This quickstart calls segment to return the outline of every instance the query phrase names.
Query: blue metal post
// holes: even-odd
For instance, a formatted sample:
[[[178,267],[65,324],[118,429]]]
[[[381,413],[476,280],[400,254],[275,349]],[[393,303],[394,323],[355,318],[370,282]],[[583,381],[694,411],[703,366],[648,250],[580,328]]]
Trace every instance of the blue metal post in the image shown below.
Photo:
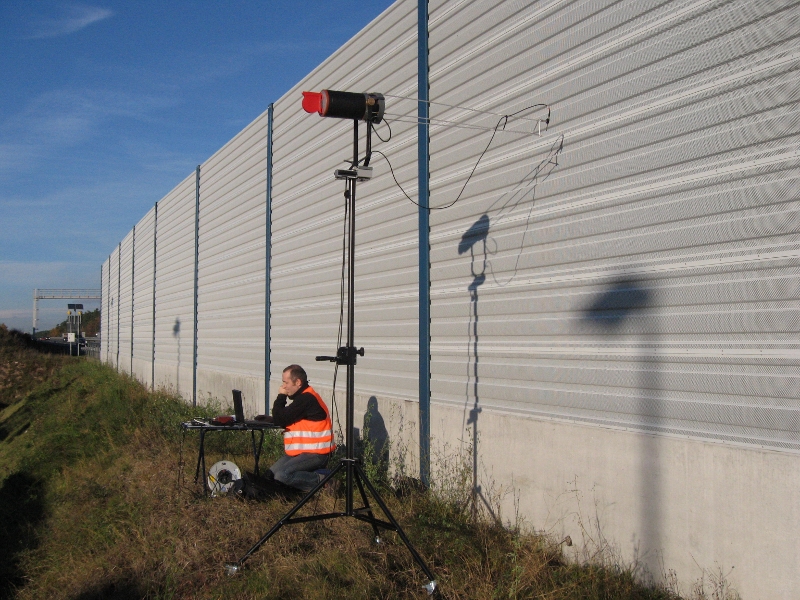
[[[418,153],[419,207],[418,211],[419,231],[419,431],[420,453],[420,479],[426,487],[430,485],[430,400],[431,396],[430,312],[430,271],[429,176],[429,76],[428,53],[428,0],[418,0]]]
[[[152,294],[152,330],[151,353],[151,390],[155,391],[155,352],[156,330],[156,286],[157,248],[157,235],[158,213],[158,201],[154,206],[154,229],[153,252],[153,271]]]
[[[271,239],[272,175],[273,159],[272,150],[273,116],[274,106],[270,103],[268,110],[267,153],[266,194],[266,235],[265,298],[265,383],[264,414],[269,414],[270,407],[269,398],[269,392],[271,369],[271,362],[270,347],[271,343],[270,302],[271,268]]]
[[[197,375],[198,353],[198,288],[199,266],[199,228],[200,206],[200,177],[201,167],[199,164],[196,169],[196,194],[195,227],[195,249],[194,272],[194,326],[193,363],[193,391],[192,398],[193,406],[197,406]]]
[[[110,351],[111,329],[110,321],[111,315],[111,302],[113,298],[111,288],[111,278],[110,271],[112,256],[113,255],[109,254],[108,261],[107,278],[108,282],[107,291],[108,289],[107,310],[107,320],[106,357],[105,363],[110,363],[110,357],[111,359]]]
[[[136,233],[136,227],[134,224],[132,231],[132,252],[131,275],[131,314],[130,318],[131,322],[130,357],[130,374],[133,375],[134,336],[135,296],[135,249],[136,245],[135,241]]]
[[[118,373],[119,371],[120,338],[120,315],[121,287],[121,241],[118,246],[118,285],[117,308],[117,327],[116,350],[116,369]]]

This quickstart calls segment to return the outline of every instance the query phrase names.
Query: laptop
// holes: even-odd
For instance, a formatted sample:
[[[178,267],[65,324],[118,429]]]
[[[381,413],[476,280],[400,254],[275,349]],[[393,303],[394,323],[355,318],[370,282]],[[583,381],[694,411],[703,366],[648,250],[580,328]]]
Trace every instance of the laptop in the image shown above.
[[[247,425],[258,425],[262,426],[268,424],[268,422],[256,420],[247,420],[244,416],[242,393],[240,390],[232,389],[235,418],[236,423],[239,423]]]

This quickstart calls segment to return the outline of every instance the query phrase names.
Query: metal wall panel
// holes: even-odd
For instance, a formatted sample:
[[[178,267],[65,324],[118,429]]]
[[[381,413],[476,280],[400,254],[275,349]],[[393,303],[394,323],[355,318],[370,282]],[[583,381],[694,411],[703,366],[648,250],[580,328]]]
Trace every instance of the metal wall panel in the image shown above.
[[[159,202],[156,274],[156,297],[155,386],[172,390],[191,400],[193,370],[194,272],[195,174],[193,173]]]
[[[107,313],[107,339],[105,359],[107,363],[116,368],[118,359],[117,354],[117,350],[119,346],[118,333],[118,312],[117,308],[119,303],[119,247],[118,245],[110,255],[109,260],[109,292],[106,303]]]
[[[416,115],[416,103],[388,96],[416,97],[416,2],[400,1],[389,8],[274,105],[274,143],[271,298],[272,378],[279,381],[282,367],[295,362],[305,365],[315,386],[331,387],[333,367],[330,363],[314,363],[314,355],[336,353],[340,308],[344,211],[344,182],[334,180],[333,171],[353,156],[353,122],[306,114],[301,108],[301,91],[326,89],[381,92],[387,95],[387,115],[393,134],[388,144],[373,137],[373,147],[387,154],[399,181],[413,198],[416,194],[416,121],[406,117]],[[356,345],[366,348],[366,356],[359,361],[355,376],[358,395],[415,399],[417,392],[417,208],[397,189],[384,158],[373,154],[374,179],[357,185],[356,212]],[[366,128],[360,124],[360,151],[364,153]],[[377,130],[386,139],[389,130],[382,123]]]
[[[198,396],[211,395],[230,401],[230,389],[242,389],[249,411],[263,412],[265,361],[266,193],[266,147],[268,118],[265,112],[201,166],[199,242],[198,319]]]
[[[100,309],[101,313],[100,332],[100,353],[99,357],[101,361],[108,362],[108,345],[109,335],[108,320],[110,295],[109,282],[109,258],[101,265],[101,304]]]
[[[796,2],[644,2],[637,0],[610,4],[597,1],[534,3],[437,2],[431,6],[431,204],[438,207],[453,202],[486,146],[499,117],[535,103],[549,104],[553,119],[539,138],[537,123],[513,118],[496,136],[456,206],[431,214],[433,401],[464,407],[464,425],[482,409],[800,451],[798,320],[798,198],[800,122],[797,39],[800,31]],[[497,113],[487,114],[444,106],[436,102]],[[534,109],[521,116],[537,118],[548,112]]]
[[[137,379],[146,385],[151,386],[153,337],[152,333],[153,321],[153,284],[154,272],[153,267],[155,220],[155,209],[151,209],[139,222],[136,226],[135,247],[135,267],[133,285],[133,312],[134,318],[132,372]]]
[[[264,376],[264,280],[266,263],[265,244],[266,222],[266,115],[265,113],[201,166],[199,292],[198,367],[259,376]]]
[[[120,281],[119,318],[119,368],[121,372],[131,373],[132,352],[133,310],[133,296],[134,246],[135,230],[131,230],[123,239],[121,243]]]

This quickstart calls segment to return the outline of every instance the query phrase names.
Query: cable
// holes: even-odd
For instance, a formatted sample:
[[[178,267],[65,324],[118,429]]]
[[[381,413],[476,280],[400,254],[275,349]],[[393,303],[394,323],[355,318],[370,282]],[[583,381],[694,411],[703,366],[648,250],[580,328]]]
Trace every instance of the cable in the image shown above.
[[[536,190],[537,186],[547,180],[558,165],[558,156],[563,149],[564,136],[562,133],[553,143],[548,154],[510,193],[508,200],[499,208],[495,221],[495,227],[503,219],[505,209],[511,205],[507,215],[517,207],[531,190],[531,199],[524,230],[520,241],[520,247],[516,259],[512,275],[505,283],[499,282],[493,268],[491,261],[487,263],[495,283],[500,287],[504,287],[510,283],[516,275],[524,244],[524,240],[530,225],[530,221],[536,198]],[[512,204],[512,198],[522,190],[522,196]],[[488,209],[492,210],[502,197],[501,195]],[[550,167],[541,179],[538,178],[549,165]],[[487,251],[490,256],[498,252]],[[526,185],[529,181],[533,181],[533,185]]]
[[[349,183],[346,183],[345,195],[345,208],[343,232],[342,238],[343,242],[340,293],[340,314],[337,338],[337,349],[341,346],[343,331],[344,303],[345,277],[346,258],[348,234],[348,222],[350,191]],[[332,402],[336,417],[340,438],[344,440],[341,422],[338,412],[338,405],[336,402],[336,383],[338,375],[338,361],[335,362],[332,392]]]
[[[471,124],[467,124],[445,119],[431,118],[426,119],[417,117],[391,114],[397,122],[413,124],[429,124],[441,129],[452,128],[482,131],[494,131],[493,127]],[[531,135],[533,132],[526,130],[503,128],[504,133],[524,135]],[[537,123],[543,122],[543,120],[538,120]],[[547,130],[547,122],[546,124],[545,131]]]
[[[387,94],[383,95],[387,97],[410,100],[418,102],[423,102],[430,105],[436,105],[479,113],[502,117],[507,115],[499,113],[456,105],[452,105],[440,102],[426,100],[422,100],[417,98],[402,96]],[[519,117],[520,120],[526,120],[534,122],[539,120],[527,119]],[[543,104],[538,104],[527,108],[531,108],[537,106],[547,106]]]
[[[409,201],[417,206],[421,206],[417,202],[412,199],[405,191],[398,181],[395,175],[391,164],[388,158],[385,154],[378,150],[373,150],[373,153],[379,154],[386,160],[388,165],[390,169],[391,174],[395,182],[398,187]]]
[[[383,142],[386,143],[390,141],[392,137],[392,131],[389,123],[387,119],[383,118],[382,122],[384,122],[389,130],[389,136],[387,139],[383,139],[377,131],[372,122],[369,122],[368,125],[379,139]]]
[[[449,204],[438,207],[423,207],[409,196],[402,187],[395,176],[392,166],[387,156],[383,153],[377,150],[373,150],[373,152],[379,154],[386,160],[393,178],[396,184],[406,197],[410,201],[415,205],[430,210],[443,210],[451,207],[457,203],[463,194],[471,178],[474,174],[480,162],[490,147],[496,134],[502,122],[504,131],[509,119],[521,113],[539,106],[548,108],[548,115],[545,121],[546,125],[546,130],[549,125],[550,115],[550,107],[545,104],[538,103],[524,108],[516,112],[501,116],[494,128],[493,132],[486,146],[480,155],[456,198]]]

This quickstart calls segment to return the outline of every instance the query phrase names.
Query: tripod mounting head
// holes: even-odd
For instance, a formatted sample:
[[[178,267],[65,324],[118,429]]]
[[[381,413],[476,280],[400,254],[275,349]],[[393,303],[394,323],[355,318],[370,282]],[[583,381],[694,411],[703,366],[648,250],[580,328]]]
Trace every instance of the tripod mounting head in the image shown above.
[[[338,169],[334,171],[334,175],[337,180],[347,180],[366,181],[371,179],[373,171],[372,167],[366,166],[358,166],[358,165],[351,169]]]
[[[315,360],[319,362],[334,362],[339,365],[353,365],[357,364],[357,356],[365,356],[364,348],[359,348],[343,346],[338,349],[336,356],[316,356]]]

